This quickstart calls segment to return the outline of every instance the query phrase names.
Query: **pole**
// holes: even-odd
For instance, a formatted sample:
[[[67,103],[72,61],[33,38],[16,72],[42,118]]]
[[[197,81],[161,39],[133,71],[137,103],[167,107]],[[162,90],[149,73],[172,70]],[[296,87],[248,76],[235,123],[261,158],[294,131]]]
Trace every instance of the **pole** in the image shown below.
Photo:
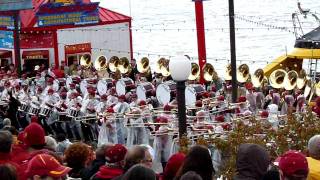
[[[237,100],[237,88],[238,90],[237,83],[237,76],[236,71],[237,73],[236,64],[236,46],[235,35],[235,31],[234,12],[234,0],[229,0],[229,17],[230,35],[230,46],[231,60],[231,64],[232,82],[232,102],[234,102],[234,104]]]
[[[187,135],[187,130],[186,117],[186,113],[185,96],[185,81],[178,81],[176,86],[177,88],[177,96],[178,110],[179,128],[179,137],[180,139],[184,136],[182,135]]]
[[[15,11],[14,14],[14,50],[15,58],[15,62],[17,69],[19,77],[21,74],[21,63],[20,46],[20,40],[19,23],[19,11]]]
[[[194,0],[195,2],[195,10],[196,22],[197,34],[198,52],[198,58],[200,70],[200,83],[204,85],[205,81],[203,77],[203,66],[205,65],[206,61],[206,54],[205,35],[204,19],[203,4],[203,0]]]

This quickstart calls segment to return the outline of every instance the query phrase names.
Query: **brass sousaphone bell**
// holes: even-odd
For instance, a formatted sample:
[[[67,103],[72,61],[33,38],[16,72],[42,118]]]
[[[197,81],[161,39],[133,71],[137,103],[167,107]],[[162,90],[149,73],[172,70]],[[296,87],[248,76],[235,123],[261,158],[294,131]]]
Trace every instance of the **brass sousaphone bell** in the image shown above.
[[[211,82],[213,80],[217,80],[218,78],[217,72],[215,70],[212,64],[208,63],[206,63],[203,68],[203,69],[204,76],[203,74],[204,79],[208,82]]]
[[[228,81],[232,80],[231,68],[231,64],[228,64],[225,70],[224,77],[225,80]]]
[[[146,73],[148,71],[150,62],[149,63],[149,59],[147,57],[143,57],[140,61],[137,62],[137,68],[138,72],[142,73]]]
[[[292,70],[287,73],[287,78],[285,80],[284,88],[289,91],[294,89],[295,88],[297,84],[298,74],[296,71]]]
[[[301,69],[298,76],[297,81],[297,88],[299,89],[303,89],[305,87],[307,80],[307,75],[305,70],[303,69]]]
[[[251,79],[252,83],[255,88],[259,88],[259,87],[263,86],[264,83],[263,83],[266,78],[265,78],[263,69],[257,69],[251,77]]]
[[[250,75],[249,70],[249,66],[247,64],[243,64],[239,66],[237,70],[237,79],[239,83],[243,83],[247,82],[248,78],[249,80]]]
[[[196,63],[191,63],[191,72],[188,78],[188,80],[197,80],[195,79],[199,78],[200,74],[200,68],[198,64]]]
[[[98,56],[95,61],[94,64],[94,68],[98,71],[106,70],[107,68],[107,58],[105,56],[101,55],[102,56]]]
[[[91,59],[91,55],[89,54],[85,54],[81,56],[80,61],[80,65],[86,68],[89,68],[92,64]]]
[[[277,89],[282,88],[284,87],[287,76],[287,72],[285,70],[281,69],[276,69],[278,70],[273,71],[270,76],[269,79],[270,84],[272,87]]]
[[[169,70],[169,64],[170,60],[166,59],[163,61],[163,63],[161,67],[161,72],[162,76],[167,77],[171,75],[170,71]]]
[[[161,68],[166,60],[165,58],[160,58],[157,62],[156,64],[155,71],[158,75],[159,74],[161,73]]]
[[[121,74],[125,74],[130,73],[132,69],[129,61],[128,58],[124,57],[122,57],[121,59],[120,57],[118,68]]]
[[[112,72],[116,72],[118,68],[120,61],[120,60],[117,56],[113,56],[110,58],[109,65],[109,70]]]

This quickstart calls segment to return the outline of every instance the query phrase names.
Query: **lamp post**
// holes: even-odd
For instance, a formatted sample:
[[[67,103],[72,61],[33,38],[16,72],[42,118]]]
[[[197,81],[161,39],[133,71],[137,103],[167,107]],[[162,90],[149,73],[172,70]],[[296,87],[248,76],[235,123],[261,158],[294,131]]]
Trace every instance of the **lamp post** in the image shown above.
[[[186,115],[185,92],[185,82],[188,78],[191,72],[191,63],[187,57],[183,56],[178,56],[170,59],[169,68],[173,80],[177,82],[177,92],[178,113],[179,125],[179,138],[182,138],[183,135],[186,135],[187,132]]]

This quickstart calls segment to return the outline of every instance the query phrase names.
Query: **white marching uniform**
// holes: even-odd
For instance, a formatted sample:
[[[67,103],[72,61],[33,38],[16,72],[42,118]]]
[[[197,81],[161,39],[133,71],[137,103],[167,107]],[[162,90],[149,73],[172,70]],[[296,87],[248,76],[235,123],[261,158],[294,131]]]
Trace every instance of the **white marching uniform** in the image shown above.
[[[110,106],[118,103],[118,98],[116,96],[110,95],[109,95],[107,99],[107,106],[109,107]]]
[[[171,147],[173,143],[172,136],[167,134],[163,135],[160,135],[155,137],[153,145],[153,147],[155,151],[155,162],[159,162],[159,163],[163,162],[167,162],[170,156],[170,153]],[[167,126],[160,126],[158,133],[166,132],[166,129],[169,127]]]
[[[112,143],[113,144],[118,144],[117,131],[116,131],[117,129],[116,124],[116,120],[114,116],[108,116],[102,119],[102,121],[103,121],[101,126],[99,128],[98,143],[98,147],[104,144]]]
[[[117,118],[116,121],[116,128],[118,143],[121,144],[125,144],[125,139],[127,132],[126,133],[126,128],[124,126],[124,118]],[[118,102],[113,108],[116,113],[120,114],[124,114],[130,110],[129,104],[125,102]]]

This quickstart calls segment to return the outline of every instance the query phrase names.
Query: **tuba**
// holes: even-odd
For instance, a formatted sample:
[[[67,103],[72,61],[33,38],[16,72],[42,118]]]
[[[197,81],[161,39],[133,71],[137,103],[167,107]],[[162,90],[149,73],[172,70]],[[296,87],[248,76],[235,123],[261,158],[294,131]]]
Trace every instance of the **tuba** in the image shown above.
[[[248,78],[249,80],[250,75],[249,70],[249,66],[247,64],[243,64],[239,66],[237,70],[237,79],[239,83],[243,83],[247,82]]]
[[[252,76],[251,80],[254,87],[258,88],[262,86],[263,84],[263,82],[265,78],[263,69],[257,69]]]
[[[91,55],[89,54],[85,54],[81,56],[80,61],[80,65],[86,68],[90,68],[90,67],[92,64],[91,59]]]
[[[102,56],[98,56],[94,63],[94,68],[98,71],[106,70],[107,68],[107,58],[105,56],[101,55]]]
[[[188,80],[192,80],[190,81],[195,80],[198,78],[199,78],[200,74],[200,68],[198,64],[196,63],[191,63],[191,74],[189,75]]]
[[[298,76],[297,81],[297,88],[299,89],[303,89],[305,87],[307,80],[307,75],[305,70],[303,69],[301,69]]]
[[[128,58],[124,57],[123,57],[121,58],[120,58],[118,66],[118,68],[121,74],[123,74],[130,73],[132,69],[129,61]]]
[[[118,68],[120,61],[120,60],[117,56],[113,56],[110,58],[109,65],[109,70],[112,72],[116,72]]]
[[[203,76],[206,81],[211,82],[213,80],[217,80],[218,78],[218,77],[217,73],[212,65],[213,64],[207,63],[206,63],[203,68],[203,72],[204,74]]]
[[[162,65],[161,68],[161,72],[162,76],[167,77],[171,75],[170,71],[169,70],[169,64],[170,60],[166,60],[168,59],[164,60]]]
[[[228,81],[232,80],[231,68],[231,64],[228,64],[225,70],[224,78],[227,82]]]
[[[297,83],[298,73],[296,71],[292,70],[287,73],[287,78],[285,79],[284,88],[289,91],[294,89],[296,87]]]
[[[140,61],[137,62],[137,69],[139,73],[146,73],[148,71],[149,67],[149,59],[147,57],[143,57]]]
[[[279,89],[277,88],[282,88],[284,87],[287,76],[287,72],[286,71],[282,69],[278,69],[278,70],[273,71],[270,76],[269,79],[270,85],[274,88]]]
[[[166,60],[165,58],[160,58],[157,62],[156,64],[155,71],[158,75],[159,74],[161,73],[161,68]]]

